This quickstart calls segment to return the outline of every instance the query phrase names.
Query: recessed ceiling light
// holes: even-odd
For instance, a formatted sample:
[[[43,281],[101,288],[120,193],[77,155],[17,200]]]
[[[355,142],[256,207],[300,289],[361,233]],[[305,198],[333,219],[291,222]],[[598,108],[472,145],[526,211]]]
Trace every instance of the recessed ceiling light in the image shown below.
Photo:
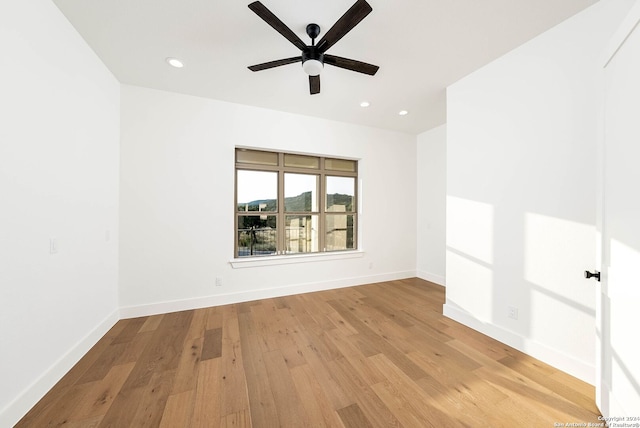
[[[402,110],[397,113],[401,116],[404,116],[408,114],[409,112],[406,110]]]
[[[369,105],[371,104],[367,101],[364,101],[360,103],[360,106],[364,108],[371,106]]]
[[[168,64],[176,68],[181,68],[185,65],[181,61],[175,58],[170,57],[169,56],[166,60]]]

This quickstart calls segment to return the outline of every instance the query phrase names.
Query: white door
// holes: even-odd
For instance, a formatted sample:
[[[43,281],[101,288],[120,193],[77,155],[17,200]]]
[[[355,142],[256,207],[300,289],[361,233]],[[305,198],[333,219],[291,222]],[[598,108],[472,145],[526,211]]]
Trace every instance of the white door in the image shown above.
[[[608,50],[604,68],[605,90],[603,135],[601,153],[603,163],[602,167],[601,232],[602,240],[601,281],[598,285],[597,327],[598,349],[596,397],[599,408],[605,417],[638,418],[624,422],[640,423],[640,0],[638,0],[614,37]]]

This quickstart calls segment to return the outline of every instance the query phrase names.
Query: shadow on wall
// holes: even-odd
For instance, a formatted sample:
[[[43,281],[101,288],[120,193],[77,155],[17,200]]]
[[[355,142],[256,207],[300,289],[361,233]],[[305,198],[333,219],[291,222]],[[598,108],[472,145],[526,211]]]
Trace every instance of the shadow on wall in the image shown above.
[[[494,332],[496,328],[512,332],[510,345],[525,350],[530,340],[565,354],[589,367],[599,359],[602,372],[597,374],[606,392],[615,388],[617,397],[640,397],[640,369],[637,362],[640,346],[636,340],[629,340],[637,323],[638,295],[634,271],[640,264],[640,243],[633,243],[633,237],[625,236],[624,240],[608,239],[604,253],[611,255],[603,262],[602,275],[611,284],[619,284],[601,294],[593,281],[585,281],[581,272],[595,266],[596,229],[593,225],[532,212],[519,212],[496,205],[450,196],[447,203],[448,216],[447,233],[447,305],[473,318],[485,327],[484,332]],[[594,330],[597,320],[600,324],[595,332],[602,346],[597,351]],[[605,392],[603,408],[610,408],[606,400],[610,399]],[[597,304],[600,309],[600,317],[596,313]],[[610,307],[613,298],[616,310]]]
[[[511,204],[491,204],[448,195],[447,200],[447,305],[465,313],[488,327],[487,331],[497,328],[508,332],[513,342],[509,344],[525,351],[528,343],[534,342],[579,361],[586,367],[592,366],[595,359],[595,346],[593,330],[595,323],[595,294],[592,284],[584,280],[582,272],[595,266],[595,226],[552,216],[519,210]]]

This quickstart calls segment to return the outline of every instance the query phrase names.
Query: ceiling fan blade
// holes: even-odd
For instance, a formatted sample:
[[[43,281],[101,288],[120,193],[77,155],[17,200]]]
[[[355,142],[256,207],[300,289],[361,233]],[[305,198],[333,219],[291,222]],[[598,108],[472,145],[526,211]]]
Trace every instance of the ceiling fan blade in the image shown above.
[[[310,92],[311,95],[320,93],[320,79],[319,75],[315,76],[309,76],[309,80]]]
[[[325,54],[324,57],[324,64],[327,64],[341,68],[353,71],[370,75],[375,75],[379,68],[379,66],[374,65],[351,59]]]
[[[305,49],[306,47],[305,43],[288,27],[268,9],[259,1],[255,1],[247,6],[268,24],[301,50]]]
[[[355,4],[329,29],[317,44],[319,50],[322,54],[326,51],[350,31],[372,11],[372,7],[364,0],[357,0]]]
[[[301,55],[296,57],[294,57],[283,59],[277,60],[259,64],[250,66],[248,67],[250,70],[255,72],[293,63],[302,61]]]

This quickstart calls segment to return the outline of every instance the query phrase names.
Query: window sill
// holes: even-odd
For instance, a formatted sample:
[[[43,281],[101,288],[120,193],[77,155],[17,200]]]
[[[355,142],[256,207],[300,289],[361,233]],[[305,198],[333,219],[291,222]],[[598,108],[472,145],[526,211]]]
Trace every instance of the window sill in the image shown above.
[[[359,250],[354,251],[345,251],[325,253],[302,254],[271,256],[265,256],[241,258],[233,258],[230,263],[234,269],[268,266],[303,263],[339,260],[355,258],[360,258],[364,256],[364,252]]]

